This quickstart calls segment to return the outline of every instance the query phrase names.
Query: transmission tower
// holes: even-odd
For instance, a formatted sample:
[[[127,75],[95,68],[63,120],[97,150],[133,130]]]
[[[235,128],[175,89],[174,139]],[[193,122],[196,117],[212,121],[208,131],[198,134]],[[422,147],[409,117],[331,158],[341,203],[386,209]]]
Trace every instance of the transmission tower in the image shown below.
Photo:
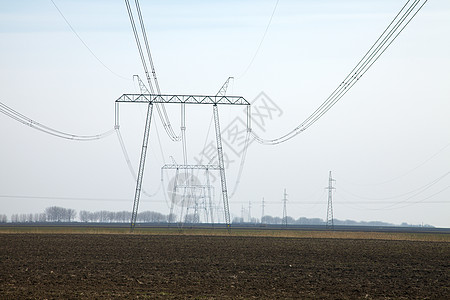
[[[171,128],[170,123],[165,111],[164,104],[174,103],[181,105],[182,115],[182,131],[184,163],[187,164],[186,158],[185,129],[185,104],[212,104],[216,134],[216,139],[221,180],[222,194],[224,208],[225,222],[228,229],[231,225],[228,201],[228,194],[226,182],[224,163],[218,108],[218,104],[241,105],[247,106],[247,126],[249,129],[250,110],[249,112],[250,103],[246,101],[243,97],[235,97],[222,95],[208,96],[184,95],[163,95],[160,90],[151,54],[141,11],[138,0],[134,1],[139,20],[142,38],[143,37],[148,58],[146,59],[140,40],[140,36],[135,23],[131,6],[129,0],[125,0],[127,10],[142,63],[150,89],[151,94],[147,92],[139,94],[125,94],[116,100],[115,120],[116,118],[115,128],[119,128],[118,116],[119,112],[119,103],[144,103],[148,105],[145,127],[135,192],[131,222],[131,232],[135,228],[144,172],[145,162],[148,144],[153,105],[155,104],[159,114],[158,104],[161,104],[165,121],[165,127],[168,134],[172,140],[179,140]],[[153,81],[156,87],[156,92],[153,87],[149,71],[153,74]],[[148,66],[147,59],[151,68],[150,71]]]
[[[283,207],[283,216],[282,223],[286,228],[287,226],[287,196],[286,189],[284,189]]]
[[[262,199],[262,206],[261,204],[262,208],[261,221],[261,225],[265,224],[264,223],[263,219],[264,217],[264,212],[265,214],[264,210],[265,206],[264,196]]]
[[[165,164],[161,169],[161,180],[163,180],[163,170],[176,170],[172,192],[171,204],[169,218],[170,216],[169,223],[171,223],[175,220],[172,220],[174,206],[176,202],[175,198],[177,195],[177,190],[182,188],[185,190],[194,191],[194,193],[191,192],[190,194],[197,195],[196,190],[199,189],[206,190],[207,193],[206,198],[209,199],[209,210],[211,223],[214,223],[212,203],[212,198],[211,191],[212,187],[210,184],[209,174],[209,170],[220,170],[220,167],[217,165],[201,165],[169,164]],[[180,185],[178,179],[180,170],[188,170],[189,175],[195,170],[205,170],[207,185],[193,185],[191,180],[185,180],[184,185]]]
[[[136,185],[131,222],[131,232],[135,228],[144,171],[145,161],[149,136],[153,105],[158,103],[167,104],[205,104],[212,105],[214,118],[219,167],[221,182],[222,198],[223,202],[226,228],[230,228],[231,224],[228,200],[228,194],[226,182],[222,142],[220,127],[218,105],[242,105],[247,106],[247,113],[249,116],[249,111],[250,103],[240,96],[209,96],[187,95],[170,95],[148,94],[123,94],[120,98],[115,101],[116,105],[116,126],[119,126],[119,103],[143,103],[148,105],[148,109],[147,114],[139,168]]]
[[[251,201],[249,201],[248,210],[248,220],[250,224],[252,219],[251,214]]]
[[[326,228],[329,229],[334,229],[333,209],[332,206],[332,191],[336,188],[334,187],[333,186],[333,182],[337,181],[336,180],[332,178],[331,171],[329,173],[329,180],[328,187],[324,188],[327,189],[328,189],[328,202],[327,209]]]

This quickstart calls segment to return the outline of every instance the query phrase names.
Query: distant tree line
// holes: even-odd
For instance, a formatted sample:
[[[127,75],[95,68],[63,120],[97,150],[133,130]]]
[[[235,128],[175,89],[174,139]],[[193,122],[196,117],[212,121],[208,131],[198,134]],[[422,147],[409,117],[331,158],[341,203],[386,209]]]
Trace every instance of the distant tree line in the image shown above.
[[[252,218],[250,222],[241,217],[235,217],[232,222],[232,223],[237,224],[283,224],[283,218],[279,217],[275,217],[268,215],[266,215],[261,218],[261,220],[256,218]],[[320,218],[309,218],[301,217],[297,219],[295,219],[289,216],[287,216],[287,224],[296,225],[321,225],[325,224],[324,220]]]
[[[283,224],[283,219],[280,217],[274,217],[267,215],[262,217],[261,221],[255,218],[252,218],[251,222],[245,221],[242,217],[233,219],[233,223],[238,224]],[[333,219],[334,225],[339,225],[372,226],[398,226],[394,224],[380,221],[363,221],[345,220]],[[311,218],[301,217],[297,219],[287,216],[287,225],[325,225],[326,223],[323,219],[319,218]],[[405,227],[416,227],[419,225],[414,225],[403,223],[400,226]],[[428,225],[422,225],[425,227],[432,227],[434,226]]]
[[[131,218],[131,212],[127,211],[122,211],[116,212],[101,210],[103,211],[91,212],[82,210],[79,214],[79,218],[81,222],[89,222],[112,223],[125,223],[130,222]],[[137,222],[154,223],[165,223],[169,221],[169,216],[158,212],[150,211],[144,211],[137,214]]]
[[[11,223],[22,223],[45,222],[72,222],[76,221],[77,213],[74,209],[53,206],[45,209],[43,213],[27,214],[13,214],[11,217]],[[79,221],[83,222],[102,223],[126,223],[131,221],[131,212],[125,211],[114,212],[105,210],[93,212],[83,210],[78,213]],[[175,214],[169,219],[169,215],[165,215],[161,213],[152,211],[144,211],[137,214],[137,222],[154,223],[165,223],[171,220],[176,220]],[[6,215],[2,214],[0,216],[0,223],[5,223],[9,220]],[[190,220],[193,218],[189,215],[187,215],[185,220]]]
[[[13,214],[11,217],[11,223],[54,222],[72,222],[76,221],[77,213],[75,209],[65,208],[56,206],[46,207],[43,213],[27,214]],[[125,211],[114,212],[105,210],[93,212],[83,210],[78,213],[79,221],[87,223],[128,223],[131,219],[131,212]],[[146,223],[158,223],[179,222],[180,218],[174,214],[170,215],[166,215],[158,212],[150,211],[144,211],[137,214],[137,222]],[[283,219],[280,217],[275,217],[268,215],[264,215],[261,219],[253,218],[250,220],[245,220],[241,217],[235,217],[232,221],[233,224],[283,224]],[[393,224],[379,221],[373,221],[367,222],[363,221],[359,222],[351,220],[342,220],[334,219],[334,225],[348,225],[371,226],[397,226]],[[287,216],[287,224],[292,225],[324,225],[325,221],[320,218],[311,218],[301,217],[297,219]],[[194,224],[199,222],[198,215],[190,214],[186,214],[183,218],[184,223]],[[5,214],[0,214],[0,223],[5,223],[9,221]],[[414,225],[403,223],[399,226],[417,227],[419,225]],[[430,225],[421,225],[425,227],[433,227]]]
[[[20,223],[43,222],[73,222],[75,219],[77,214],[75,210],[56,206],[52,206],[45,209],[44,213],[39,213],[31,214],[33,213],[25,214],[13,214],[11,217],[11,223]],[[7,221],[6,215],[4,223]],[[0,216],[0,223],[2,219]]]

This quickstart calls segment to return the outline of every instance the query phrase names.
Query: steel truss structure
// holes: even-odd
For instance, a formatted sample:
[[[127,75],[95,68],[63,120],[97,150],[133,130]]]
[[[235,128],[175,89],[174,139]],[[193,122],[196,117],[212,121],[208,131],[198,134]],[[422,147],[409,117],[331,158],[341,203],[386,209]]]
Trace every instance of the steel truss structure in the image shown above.
[[[188,201],[186,208],[186,217],[188,214],[189,209],[193,206],[194,210],[194,218],[191,223],[200,223],[199,208],[204,209],[207,223],[212,222],[210,223],[214,225],[212,196],[211,193],[212,186],[207,184],[197,184],[199,185],[192,184],[182,185],[176,184],[174,187],[174,191],[183,190],[183,206],[184,208],[186,198],[193,198],[194,202],[192,203]],[[172,202],[171,210],[171,214],[168,218],[172,218],[173,214],[173,206],[174,202]],[[204,200],[200,208],[198,199],[199,200]],[[169,219],[169,226],[175,220]],[[182,223],[182,214],[180,217],[180,223]],[[207,198],[208,204],[206,201]]]
[[[284,189],[284,197],[282,201],[283,201],[283,214],[282,223],[284,227],[287,227],[288,223],[287,218],[288,217],[287,212],[287,196],[286,189]]]
[[[188,189],[202,189],[207,191],[207,198],[209,199],[210,213],[211,223],[214,223],[212,204],[211,187],[209,177],[209,170],[220,170],[220,165],[196,165],[174,164],[165,164],[161,169],[161,180],[163,177],[163,170],[176,170],[174,185],[172,193],[171,205],[170,209],[169,220],[169,224],[175,220],[172,220],[174,205],[175,203],[176,191],[181,188],[185,190]],[[196,170],[205,170],[207,183],[206,185],[192,185],[194,184],[182,185],[178,184],[179,170],[187,170],[191,171]]]
[[[168,95],[146,94],[123,94],[120,98],[115,101],[118,103],[162,103],[166,104],[173,103],[196,104],[211,104],[215,105],[219,104],[242,105],[250,105],[243,97],[239,96],[234,96],[216,95],[212,96],[198,95]]]
[[[135,192],[131,222],[131,232],[135,228],[143,179],[149,134],[153,108],[153,104],[161,103],[166,104],[206,104],[213,105],[213,110],[218,156],[219,168],[221,180],[222,198],[224,207],[225,221],[227,228],[230,228],[231,223],[228,200],[228,194],[225,173],[223,152],[218,109],[218,105],[243,105],[247,106],[247,117],[249,115],[250,103],[241,96],[231,96],[219,95],[209,96],[187,95],[168,95],[146,94],[124,94],[115,101],[115,112],[116,122],[115,127],[119,128],[119,103],[147,103],[148,107],[140,160]],[[249,116],[247,120],[249,123]],[[177,177],[179,168],[177,171]]]
[[[333,230],[334,228],[333,208],[332,205],[332,191],[337,188],[333,187],[333,182],[337,181],[336,180],[332,178],[331,171],[329,173],[329,182],[328,187],[324,188],[328,190],[328,196],[327,213],[326,224],[326,228],[329,229]]]

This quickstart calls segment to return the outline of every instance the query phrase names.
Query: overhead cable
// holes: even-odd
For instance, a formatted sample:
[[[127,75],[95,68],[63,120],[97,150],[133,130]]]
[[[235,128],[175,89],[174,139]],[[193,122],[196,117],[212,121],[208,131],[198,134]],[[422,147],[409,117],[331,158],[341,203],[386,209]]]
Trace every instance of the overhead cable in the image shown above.
[[[114,133],[114,129],[98,134],[94,135],[77,135],[64,132],[51,128],[27,117],[4,104],[5,103],[0,102],[0,112],[16,121],[35,129],[53,136],[65,139],[77,141],[89,141],[98,140],[106,137]]]
[[[116,76],[123,79],[127,80],[131,80],[128,78],[120,75],[115,72],[108,67],[91,49],[84,41],[70,23],[56,4],[53,0],[51,0],[51,1],[62,17],[71,30],[77,37],[80,41],[91,54],[100,64],[110,72]]]
[[[142,35],[144,39],[144,42],[146,49],[148,60],[149,61],[152,74],[154,83],[155,85],[157,94],[160,95],[161,93],[159,84],[156,73],[150,49],[143,19],[140,7],[139,2],[138,0],[135,0],[135,3],[141,28]],[[164,104],[161,103],[161,107],[164,115],[168,130],[171,131],[171,136],[173,140],[177,140],[177,142],[180,138],[180,137],[176,135],[172,128],[170,124],[170,121],[166,110]],[[148,80],[150,80],[149,77]]]
[[[409,0],[406,3],[372,46],[358,63],[335,90],[331,94],[316,110],[299,125],[286,134],[278,138],[272,139],[264,139],[252,132],[253,138],[261,144],[270,145],[276,145],[287,141],[291,139],[307,129],[316,122],[336,104],[372,66],[387,49],[427,2],[427,0],[414,0],[411,4]]]
[[[117,126],[116,131],[116,132],[122,151],[123,154],[129,170],[132,177],[133,177],[134,181],[137,181],[137,176],[130,159],[124,142],[119,128]],[[149,193],[144,189],[142,189],[143,194],[144,194],[149,197],[154,197],[159,191],[162,185],[162,183],[158,186],[157,190],[153,193]]]
[[[371,197],[358,195],[346,190],[341,187],[340,189],[341,189],[345,192],[353,196],[361,199],[376,200],[388,200],[392,199],[399,198],[412,194],[414,194],[407,199],[409,199],[425,191],[439,182],[450,174],[450,170],[444,174],[423,186],[422,186],[411,191],[396,195],[386,197],[378,198]]]
[[[145,57],[142,48],[139,35],[137,30],[129,0],[125,0],[126,6],[136,43],[139,53],[141,61],[151,93],[154,94],[155,90],[154,90],[152,82]],[[144,42],[146,46],[147,54],[152,68],[152,72],[157,90],[158,94],[160,94],[160,90],[156,75],[156,73],[151,56],[145,29],[142,19],[142,15],[140,9],[138,1],[136,0],[135,2],[138,14],[140,20],[141,30],[144,37]],[[175,134],[171,126],[167,113],[163,104],[161,104],[162,115],[164,115],[163,122],[164,127],[170,138],[174,141],[179,141],[180,137]],[[160,110],[157,105],[158,112],[161,116]]]
[[[279,0],[277,0],[274,7],[270,18],[268,23],[266,27],[263,35],[253,56],[249,64],[245,70],[240,77],[243,78],[252,65],[257,55],[258,54],[263,43],[267,34],[268,30],[270,26],[279,2]]]

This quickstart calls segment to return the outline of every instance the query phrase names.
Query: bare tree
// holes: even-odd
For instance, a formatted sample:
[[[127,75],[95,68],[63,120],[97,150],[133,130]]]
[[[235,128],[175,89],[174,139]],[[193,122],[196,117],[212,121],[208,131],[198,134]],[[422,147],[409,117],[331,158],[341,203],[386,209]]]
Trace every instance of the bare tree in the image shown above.
[[[66,218],[68,221],[69,222],[73,221],[73,220],[76,216],[77,213],[76,212],[74,209],[66,209]]]

